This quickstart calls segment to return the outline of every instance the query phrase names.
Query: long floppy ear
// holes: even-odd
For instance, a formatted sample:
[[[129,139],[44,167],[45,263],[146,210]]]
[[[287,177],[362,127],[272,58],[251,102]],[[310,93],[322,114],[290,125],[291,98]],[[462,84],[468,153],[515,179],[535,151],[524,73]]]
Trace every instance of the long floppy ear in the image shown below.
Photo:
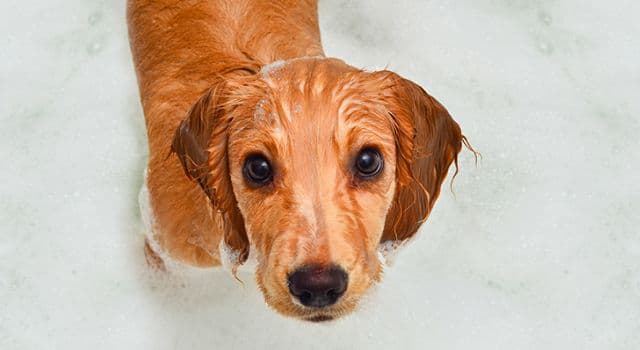
[[[239,211],[230,180],[227,153],[227,131],[230,121],[230,115],[224,99],[225,82],[220,82],[204,93],[191,109],[176,131],[171,150],[177,154],[187,176],[198,183],[210,200],[213,210],[213,215],[221,215],[223,224],[223,242],[231,253],[227,258],[233,258],[231,262],[234,268],[245,262],[249,253],[249,243],[245,229],[243,218]]]
[[[441,185],[447,175],[450,164],[454,162],[457,172],[457,156],[466,140],[462,134],[460,128],[442,105],[417,85],[392,73],[390,78],[394,80],[391,89],[393,102],[389,112],[395,126],[397,157],[396,171],[397,183],[395,199],[388,213],[381,242],[392,242],[396,245],[414,236],[420,226],[427,218],[440,192]]]

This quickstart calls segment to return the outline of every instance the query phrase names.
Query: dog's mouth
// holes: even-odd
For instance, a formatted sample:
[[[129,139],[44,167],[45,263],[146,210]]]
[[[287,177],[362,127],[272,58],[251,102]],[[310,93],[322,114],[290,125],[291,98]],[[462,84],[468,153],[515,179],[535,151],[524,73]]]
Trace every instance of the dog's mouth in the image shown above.
[[[326,322],[334,320],[334,317],[329,315],[324,315],[320,314],[322,315],[317,315],[312,317],[306,318],[304,319],[307,321],[313,322],[315,323]]]
[[[297,318],[301,320],[316,323],[320,323],[332,321],[337,319],[341,317],[342,313],[337,310],[333,307],[319,308],[311,308],[305,307],[297,303],[295,303],[297,306],[302,308],[299,314],[295,316]]]

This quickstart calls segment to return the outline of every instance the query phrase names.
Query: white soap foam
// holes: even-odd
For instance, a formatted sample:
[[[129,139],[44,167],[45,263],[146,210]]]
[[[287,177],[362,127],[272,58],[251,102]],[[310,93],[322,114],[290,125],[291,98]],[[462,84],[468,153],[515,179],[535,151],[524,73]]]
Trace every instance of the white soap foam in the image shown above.
[[[477,168],[470,153],[460,155],[461,170],[454,184],[455,198],[445,186],[428,221],[385,274],[383,280],[357,313],[330,324],[315,325],[284,318],[267,307],[252,275],[239,272],[241,285],[225,269],[193,269],[167,274],[149,274],[142,252],[141,224],[136,201],[146,157],[146,133],[128,46],[123,1],[0,1],[0,120],[0,157],[3,161],[0,183],[0,349],[212,349],[291,348],[437,349],[640,349],[640,288],[639,189],[640,139],[638,92],[640,50],[638,46],[640,2],[628,0],[596,1],[487,1],[402,1],[398,2],[325,0],[319,2],[322,37],[326,53],[368,70],[387,67],[425,87],[447,107],[484,159]]]

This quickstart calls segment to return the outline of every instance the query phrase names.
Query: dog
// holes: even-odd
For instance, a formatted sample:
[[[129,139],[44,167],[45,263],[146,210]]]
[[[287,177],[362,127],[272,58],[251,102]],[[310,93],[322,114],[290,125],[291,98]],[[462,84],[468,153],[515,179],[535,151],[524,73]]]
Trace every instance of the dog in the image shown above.
[[[381,278],[383,266],[378,250],[399,247],[414,236],[431,211],[452,162],[457,169],[457,156],[467,141],[446,109],[418,85],[388,70],[369,72],[350,66],[338,59],[326,57],[321,46],[316,0],[268,0],[128,0],[127,14],[130,42],[148,134],[149,158],[144,191],[150,217],[144,251],[148,262],[162,270],[169,261],[200,267],[228,266],[233,273],[251,257],[256,260],[255,277],[267,304],[282,315],[315,322],[332,320],[354,311],[363,295]]]

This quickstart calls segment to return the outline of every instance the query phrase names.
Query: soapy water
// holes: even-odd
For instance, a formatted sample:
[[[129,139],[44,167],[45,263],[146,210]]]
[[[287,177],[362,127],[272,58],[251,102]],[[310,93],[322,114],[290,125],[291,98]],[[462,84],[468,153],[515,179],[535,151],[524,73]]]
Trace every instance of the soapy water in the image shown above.
[[[446,183],[434,211],[416,239],[402,249],[381,282],[363,302],[359,311],[344,319],[321,325],[283,318],[266,306],[250,272],[239,272],[240,283],[225,269],[178,269],[166,275],[148,270],[142,252],[145,229],[138,208],[137,197],[146,163],[146,135],[127,40],[123,2],[7,2],[0,4],[0,82],[0,160],[0,301],[0,349],[97,348],[190,349],[229,348],[327,348],[632,349],[640,348],[640,237],[639,233],[640,185],[636,180],[640,163],[638,90],[640,49],[636,44],[640,29],[634,16],[640,9],[636,2],[619,0],[604,3],[576,1],[403,1],[395,3],[327,0],[319,2],[324,51],[355,66],[373,70],[387,67],[423,86],[449,109],[475,148],[484,155],[477,168],[471,152],[463,152],[453,194]]]

